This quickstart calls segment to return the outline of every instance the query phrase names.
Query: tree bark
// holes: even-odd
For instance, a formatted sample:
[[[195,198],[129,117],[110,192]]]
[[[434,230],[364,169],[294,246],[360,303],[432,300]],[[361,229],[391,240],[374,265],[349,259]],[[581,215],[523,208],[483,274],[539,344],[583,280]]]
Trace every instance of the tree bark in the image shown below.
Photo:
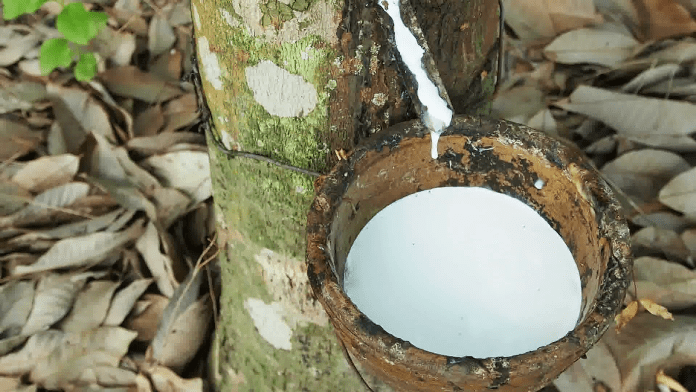
[[[390,126],[417,117],[388,40],[387,16],[374,1],[340,0],[192,0],[197,51],[203,85],[216,133],[228,149],[259,153],[284,163],[326,174],[344,150],[348,153],[356,143]],[[306,277],[305,254],[306,215],[314,194],[313,177],[240,156],[230,159],[209,142],[214,195],[217,213],[222,279],[221,316],[211,363],[220,391],[363,391],[363,385],[344,357],[342,349],[323,309],[314,299]],[[482,111],[495,86],[499,11],[497,0],[446,1],[442,0],[411,1],[457,114]],[[372,377],[364,376],[375,391],[390,390]]]

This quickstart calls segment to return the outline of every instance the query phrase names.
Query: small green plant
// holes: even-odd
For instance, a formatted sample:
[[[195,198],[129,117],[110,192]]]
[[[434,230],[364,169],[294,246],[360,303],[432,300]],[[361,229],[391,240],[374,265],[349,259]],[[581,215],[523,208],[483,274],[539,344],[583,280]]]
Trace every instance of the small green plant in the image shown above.
[[[56,18],[56,29],[63,34],[65,38],[55,38],[44,41],[40,49],[40,66],[42,74],[46,75],[58,67],[68,67],[77,59],[74,71],[76,79],[80,81],[87,81],[93,78],[97,70],[97,61],[93,53],[84,50],[83,46],[87,45],[106,25],[108,17],[105,13],[99,12],[87,11],[82,3],[65,4],[60,14]],[[9,20],[14,19],[26,13],[33,13],[49,0],[2,0],[4,19]]]

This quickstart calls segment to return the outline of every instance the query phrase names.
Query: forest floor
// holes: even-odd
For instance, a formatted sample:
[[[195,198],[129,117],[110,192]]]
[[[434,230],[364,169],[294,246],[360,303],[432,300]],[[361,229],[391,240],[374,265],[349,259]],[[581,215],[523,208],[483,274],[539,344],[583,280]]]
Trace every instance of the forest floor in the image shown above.
[[[94,391],[206,390],[210,387],[207,360],[215,327],[220,284],[215,280],[215,219],[205,136],[199,130],[200,114],[191,73],[192,29],[189,0],[101,0],[84,4],[109,16],[107,25],[86,48],[97,55],[98,76],[89,82],[76,82],[72,69],[60,69],[42,76],[38,59],[40,42],[60,36],[55,21],[63,6],[51,1],[36,12],[0,24],[0,391],[70,390],[77,384],[91,384]],[[613,327],[591,351],[556,380],[553,386],[562,392],[696,391],[696,97],[696,0],[505,0],[506,50],[502,87],[492,104],[492,115],[527,125],[573,142],[584,151],[616,191],[629,220],[635,257],[634,284],[629,288],[618,330]],[[80,372],[89,363],[93,372]]]

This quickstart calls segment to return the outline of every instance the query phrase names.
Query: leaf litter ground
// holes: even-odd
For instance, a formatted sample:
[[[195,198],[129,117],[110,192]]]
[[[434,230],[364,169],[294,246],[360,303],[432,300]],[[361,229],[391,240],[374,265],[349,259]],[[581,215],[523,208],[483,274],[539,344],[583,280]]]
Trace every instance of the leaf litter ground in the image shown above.
[[[87,6],[108,13],[110,22],[88,46],[99,58],[97,78],[89,82],[76,83],[70,71],[60,70],[41,76],[37,50],[42,41],[60,36],[53,26],[61,5],[46,2],[37,13],[0,24],[0,137],[0,353],[0,390],[159,390],[203,391],[208,378],[205,361],[211,340],[219,282],[212,285],[205,270],[213,265],[214,221],[207,151],[204,137],[197,129],[199,115],[193,85],[185,78],[191,73],[191,22],[189,1],[164,1],[146,2],[117,0]]]

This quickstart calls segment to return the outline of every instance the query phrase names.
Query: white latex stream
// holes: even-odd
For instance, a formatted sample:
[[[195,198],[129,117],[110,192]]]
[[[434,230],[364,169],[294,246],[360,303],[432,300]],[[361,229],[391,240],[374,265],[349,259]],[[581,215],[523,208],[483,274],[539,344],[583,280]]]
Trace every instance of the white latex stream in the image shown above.
[[[432,158],[436,159],[438,155],[437,148],[438,139],[444,128],[450,125],[453,114],[447,105],[446,101],[440,97],[437,87],[429,78],[422,64],[422,58],[425,51],[418,43],[416,39],[401,19],[399,0],[383,0],[378,2],[387,13],[393,21],[396,45],[403,62],[415,76],[417,83],[417,97],[425,109],[422,115],[422,122],[430,129],[432,146],[431,151]],[[386,9],[384,3],[388,4]]]

